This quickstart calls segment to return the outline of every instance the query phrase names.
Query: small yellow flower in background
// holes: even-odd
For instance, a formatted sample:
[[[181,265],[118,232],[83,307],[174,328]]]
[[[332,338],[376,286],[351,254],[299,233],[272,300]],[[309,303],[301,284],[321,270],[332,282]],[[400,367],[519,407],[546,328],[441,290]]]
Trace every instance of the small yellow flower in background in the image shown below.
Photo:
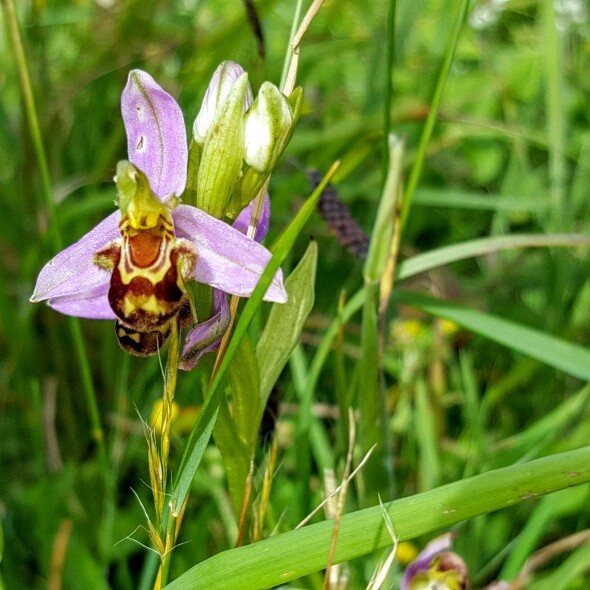
[[[187,435],[190,433],[197,419],[201,406],[192,405],[180,406],[178,415],[174,414],[172,419],[176,418],[173,423],[172,426],[174,433],[180,436]]]
[[[162,419],[163,413],[162,409],[163,405],[163,399],[159,399],[154,402],[150,419],[150,423],[152,427],[157,434],[161,434],[162,430]],[[176,402],[172,402],[171,419],[171,424],[173,425],[180,412],[180,408]]]
[[[398,546],[396,554],[396,558],[398,562],[402,565],[406,565],[410,563],[416,559],[418,552],[416,546],[409,542],[401,542]]]
[[[427,332],[427,327],[419,319],[397,319],[392,322],[391,327],[391,335],[394,341],[401,343],[410,343],[422,338]]]
[[[440,322],[440,328],[442,333],[446,336],[450,336],[458,332],[460,328],[455,322],[443,318]]]

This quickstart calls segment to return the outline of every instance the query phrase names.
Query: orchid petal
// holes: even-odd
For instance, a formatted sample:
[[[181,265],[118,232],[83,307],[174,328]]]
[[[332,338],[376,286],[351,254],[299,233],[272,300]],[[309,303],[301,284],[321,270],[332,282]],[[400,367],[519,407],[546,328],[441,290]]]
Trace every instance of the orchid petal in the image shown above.
[[[268,232],[270,221],[270,201],[268,191],[265,196],[261,213],[255,237],[255,242],[261,242],[266,236]],[[232,226],[244,234],[247,234],[248,228],[254,208],[255,202],[254,198],[247,207],[241,211]]]
[[[212,286],[228,293],[243,297],[249,297],[271,257],[270,251],[222,221],[217,219],[194,207],[180,204],[173,212],[177,236],[186,238],[195,245],[198,255],[194,276],[195,280]],[[264,297],[266,301],[282,303],[286,302],[287,296],[282,279],[282,271],[278,270]]]
[[[67,315],[91,319],[98,319],[113,320],[117,318],[108,301],[108,295],[109,283],[97,288],[91,293],[87,293],[81,298],[68,298],[50,299],[48,302],[49,306],[59,312]]]
[[[181,358],[178,365],[179,369],[186,371],[191,371],[197,365],[200,360],[206,353],[214,351],[219,347],[222,338],[220,338],[214,342],[210,345],[200,350],[192,352],[194,354],[188,358]]]
[[[230,317],[229,307],[225,293],[217,289],[213,289],[212,298],[213,316],[208,320],[199,324],[187,334],[181,360],[178,367],[183,370],[189,371],[193,369],[204,354],[216,349],[219,345],[223,336],[229,325]]]
[[[34,292],[30,300],[36,302],[50,299],[54,308],[58,299],[81,300],[96,293],[97,288],[108,288],[110,281],[110,273],[94,264],[94,254],[121,236],[119,228],[120,213],[118,209],[75,243],[59,253],[43,267],[38,277]],[[85,315],[82,317],[94,317]]]
[[[452,544],[453,533],[446,533],[431,541],[419,554],[413,562],[408,565],[403,575],[400,586],[400,590],[410,590],[412,578],[417,574],[427,572],[429,568],[429,564],[436,555],[450,548]]]
[[[180,196],[185,189],[188,157],[187,139],[183,115],[174,98],[162,89],[149,74],[140,70],[132,70],[129,75],[128,80],[121,97],[121,109],[128,141],[128,155],[131,162],[146,174],[153,192],[161,199],[174,195]]]

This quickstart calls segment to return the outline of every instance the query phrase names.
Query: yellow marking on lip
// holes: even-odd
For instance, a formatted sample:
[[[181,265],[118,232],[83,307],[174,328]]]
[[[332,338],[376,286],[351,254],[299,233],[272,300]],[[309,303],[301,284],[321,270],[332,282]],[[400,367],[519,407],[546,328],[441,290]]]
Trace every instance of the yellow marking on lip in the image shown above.
[[[158,256],[150,266],[144,267],[137,266],[133,261],[131,252],[131,248],[128,238],[124,237],[121,252],[121,256],[118,267],[123,284],[128,285],[135,277],[141,277],[147,280],[154,286],[163,280],[166,274],[171,267],[172,263],[170,259],[171,253],[175,246],[175,239],[163,239]]]
[[[143,311],[154,316],[160,316],[165,314],[167,310],[165,308],[168,302],[162,301],[152,294],[148,296],[142,295],[128,294],[123,300],[122,312],[128,318],[139,311]]]

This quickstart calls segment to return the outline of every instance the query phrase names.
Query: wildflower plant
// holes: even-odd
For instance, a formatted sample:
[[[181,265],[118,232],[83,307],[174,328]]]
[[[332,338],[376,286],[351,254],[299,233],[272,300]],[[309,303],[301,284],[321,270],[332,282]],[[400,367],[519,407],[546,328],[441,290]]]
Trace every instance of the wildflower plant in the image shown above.
[[[246,72],[236,63],[223,62],[215,72],[193,126],[193,137],[189,151],[182,112],[174,99],[143,70],[131,70],[121,97],[121,108],[127,139],[129,160],[119,161],[115,177],[117,210],[75,243],[56,255],[40,271],[31,302],[46,301],[55,311],[82,318],[115,320],[115,332],[122,349],[133,355],[148,356],[158,353],[169,338],[168,362],[162,403],[159,447],[155,429],[144,422],[156,522],[155,526],[148,517],[148,533],[164,565],[177,537],[173,517],[165,524],[165,509],[171,420],[178,368],[192,370],[203,355],[216,349],[231,322],[227,296],[249,297],[272,256],[260,243],[269,228],[270,201],[265,188],[260,195],[260,217],[253,220],[255,200],[293,132],[301,109],[301,88],[286,97],[273,85],[267,82],[254,103]],[[265,300],[283,305],[288,299],[280,268],[263,295]],[[206,305],[201,291],[189,288],[190,280],[211,287]],[[194,325],[187,335],[180,355],[179,329]],[[252,222],[254,240],[245,235]]]

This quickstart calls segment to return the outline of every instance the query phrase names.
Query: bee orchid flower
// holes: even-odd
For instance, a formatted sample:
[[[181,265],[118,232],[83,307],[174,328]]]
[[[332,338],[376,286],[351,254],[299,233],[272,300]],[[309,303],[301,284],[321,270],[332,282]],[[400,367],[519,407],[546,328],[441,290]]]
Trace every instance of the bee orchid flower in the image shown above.
[[[113,319],[117,321],[117,334],[124,349],[137,354],[151,354],[157,351],[169,331],[170,321],[189,306],[184,284],[191,279],[206,284],[221,292],[247,297],[251,294],[271,256],[267,249],[228,224],[191,205],[179,202],[186,185],[188,157],[187,139],[182,112],[174,99],[145,72],[135,69],[130,74],[121,99],[121,107],[127,137],[129,160],[118,163],[116,177],[118,210],[111,214],[77,242],[56,255],[40,272],[31,301],[45,301],[54,309],[64,314],[93,319]],[[265,300],[282,303],[288,299],[279,270],[265,295]],[[219,295],[214,295],[214,311],[224,307]],[[205,322],[201,331],[216,330]]]

